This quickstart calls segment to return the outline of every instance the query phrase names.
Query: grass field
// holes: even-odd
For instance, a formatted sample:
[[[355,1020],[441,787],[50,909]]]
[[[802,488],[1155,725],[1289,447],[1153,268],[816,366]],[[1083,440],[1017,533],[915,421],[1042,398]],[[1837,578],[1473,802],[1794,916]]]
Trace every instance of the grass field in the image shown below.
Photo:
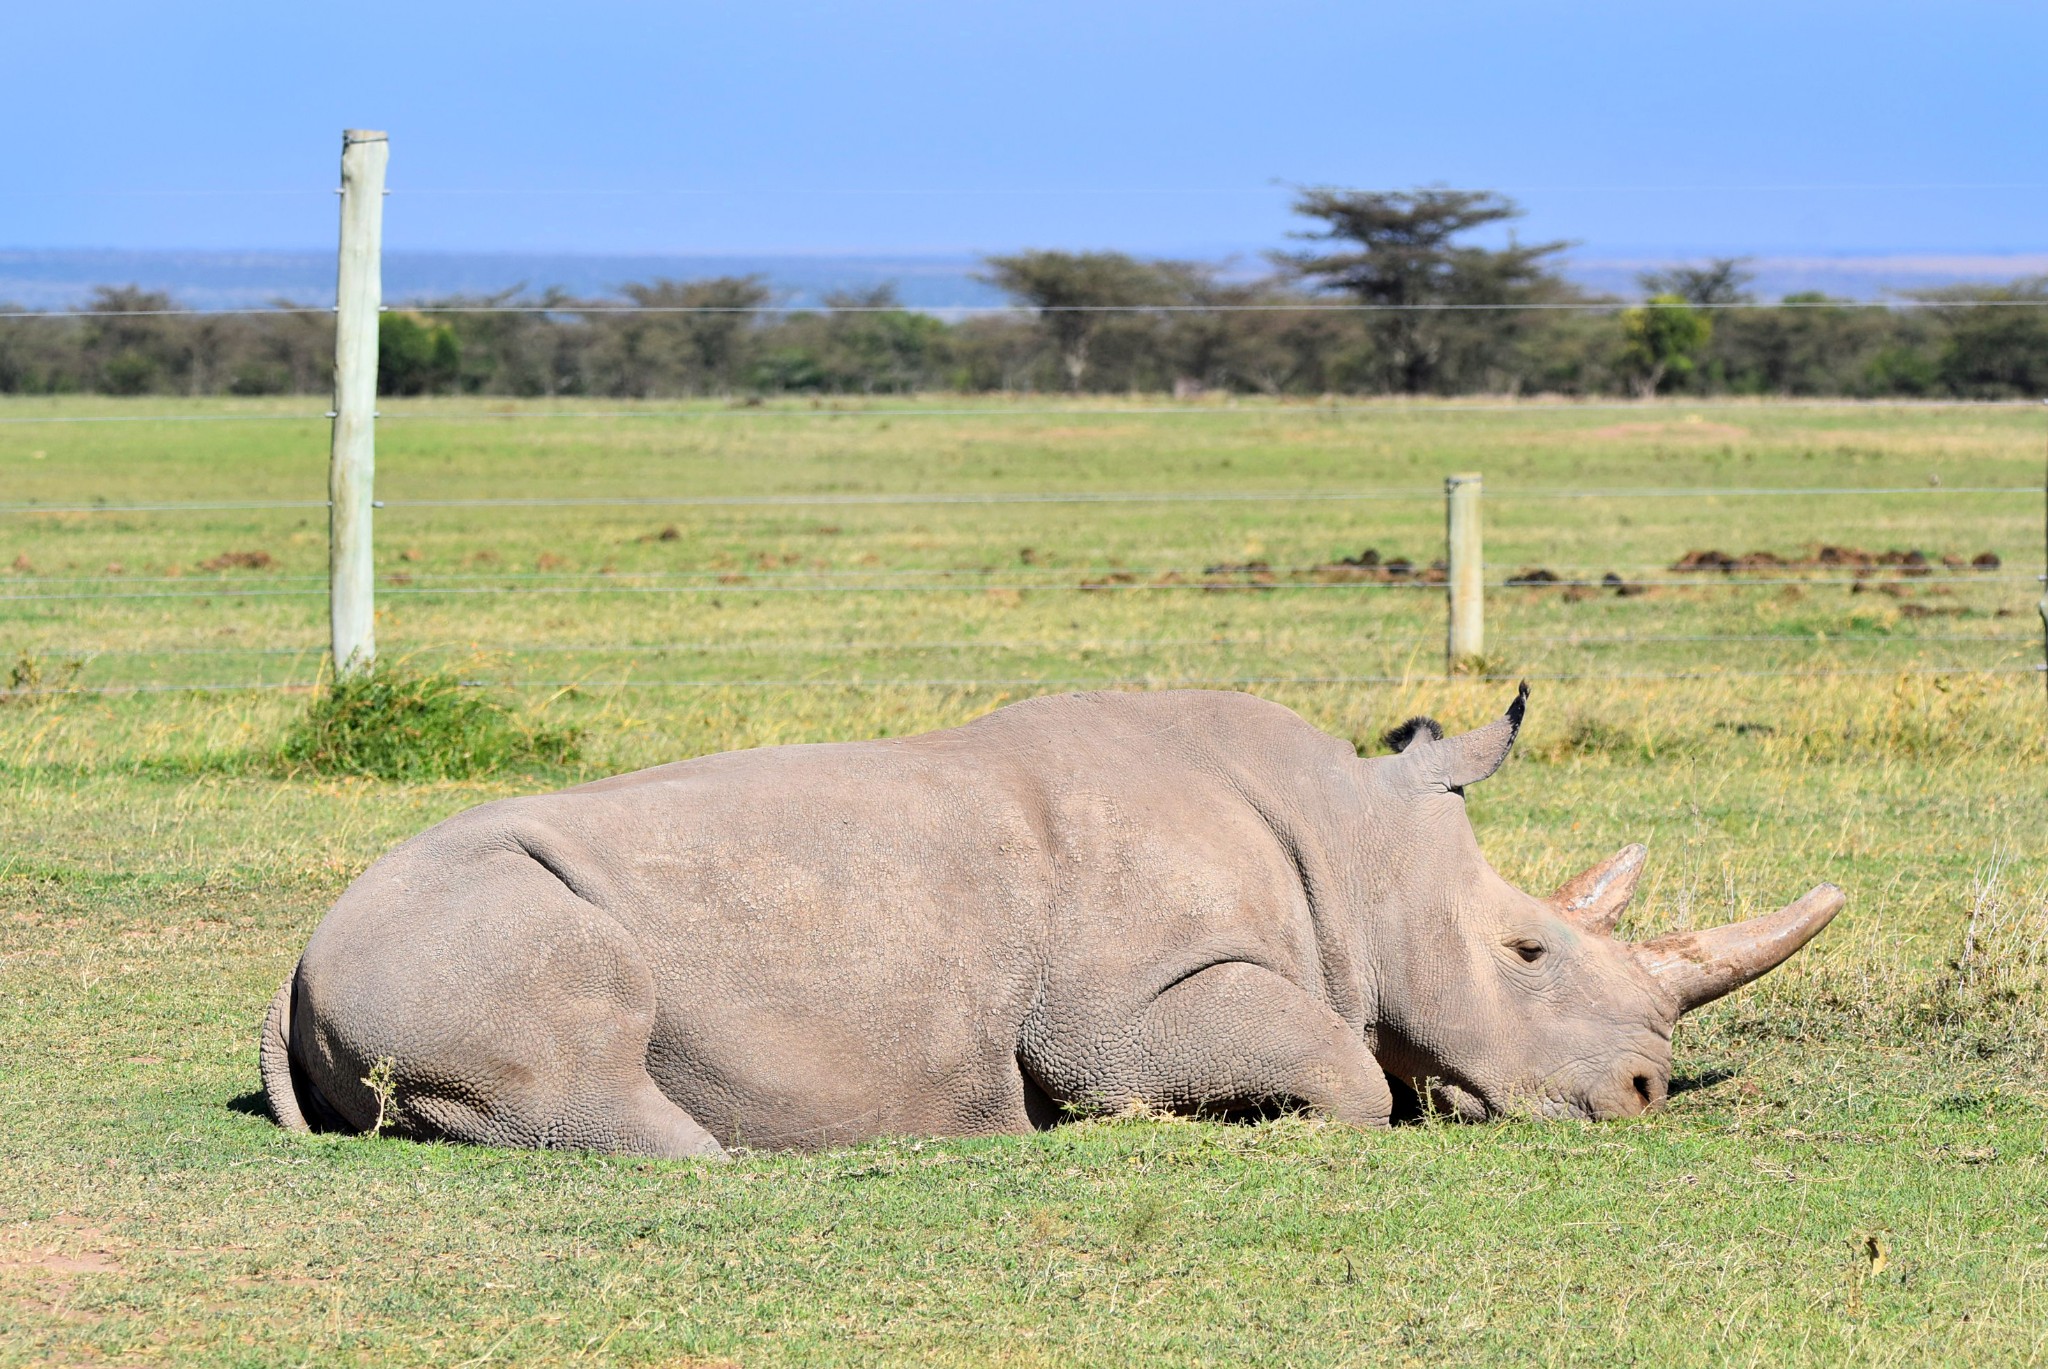
[[[0,556],[0,664],[18,677],[0,712],[0,1363],[715,1363],[2035,1362],[2048,1356],[2048,720],[2038,673],[2042,509],[2039,488],[2045,425],[2038,408],[1202,406],[1149,414],[1110,402],[705,407],[579,419],[568,404],[388,400],[379,440],[379,639],[385,655],[497,682],[535,716],[583,731],[574,767],[418,786],[290,773],[275,758],[324,646],[324,510],[89,511],[100,505],[322,499],[326,429],[302,401],[0,403],[0,506]],[[1639,1123],[1406,1127],[1369,1137],[1298,1118],[1244,1127],[1127,1118],[1000,1140],[900,1142],[704,1167],[281,1134],[256,1095],[255,1025],[321,912],[375,855],[434,820],[487,798],[728,747],[914,732],[1069,683],[1238,681],[1361,743],[1415,710],[1466,726],[1498,712],[1522,673],[1536,684],[1519,757],[1470,797],[1482,844],[1508,877],[1540,890],[1632,839],[1653,853],[1628,935],[1772,909],[1824,878],[1850,890],[1850,910],[1792,965],[1681,1027],[1672,1106]],[[1442,679],[1442,594],[1336,564],[1369,548],[1425,566],[1442,552],[1442,476],[1484,472],[1490,581],[1546,569],[1565,583],[1489,590],[1485,678]],[[1027,493],[1384,494],[1377,499],[1018,502]],[[432,500],[766,497],[819,502],[453,507]],[[1664,569],[1694,550],[1769,552],[1794,565],[1722,576]],[[1931,573],[1810,564],[1821,546],[1925,553]],[[170,412],[247,422],[23,423]],[[1000,495],[980,504],[854,502],[850,496]],[[1704,486],[1782,491],[1675,499],[1642,492]],[[1612,572],[1642,593],[1570,588]]]

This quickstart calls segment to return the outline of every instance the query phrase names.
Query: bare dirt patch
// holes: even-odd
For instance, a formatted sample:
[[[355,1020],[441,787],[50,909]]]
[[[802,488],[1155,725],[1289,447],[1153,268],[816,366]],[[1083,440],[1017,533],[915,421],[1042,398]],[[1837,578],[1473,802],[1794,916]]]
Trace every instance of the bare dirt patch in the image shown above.
[[[0,1246],[0,1276],[20,1272],[36,1278],[68,1279],[80,1275],[124,1272],[109,1234],[72,1213],[59,1213],[47,1224],[55,1230],[20,1227],[0,1237],[10,1243]]]
[[[199,569],[216,572],[232,569],[248,569],[255,570],[266,569],[275,564],[274,558],[265,549],[227,551],[199,563]]]
[[[78,1274],[120,1272],[121,1265],[109,1254],[91,1251],[74,1254],[65,1254],[53,1251],[38,1251],[0,1255],[0,1269],[32,1269],[48,1274],[66,1276]]]

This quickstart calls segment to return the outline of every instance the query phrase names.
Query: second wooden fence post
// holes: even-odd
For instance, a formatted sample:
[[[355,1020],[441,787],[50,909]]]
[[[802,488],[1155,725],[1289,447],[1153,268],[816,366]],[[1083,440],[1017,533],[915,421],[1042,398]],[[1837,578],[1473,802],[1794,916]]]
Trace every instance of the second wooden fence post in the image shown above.
[[[1484,571],[1481,520],[1482,476],[1474,473],[1446,477],[1448,616],[1446,674],[1456,674],[1484,653]]]

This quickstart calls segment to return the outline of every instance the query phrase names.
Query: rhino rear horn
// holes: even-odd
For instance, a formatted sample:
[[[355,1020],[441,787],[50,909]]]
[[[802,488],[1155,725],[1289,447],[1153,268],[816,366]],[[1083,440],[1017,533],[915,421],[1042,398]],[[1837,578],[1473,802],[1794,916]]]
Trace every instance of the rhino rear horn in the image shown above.
[[[1634,953],[1639,963],[1688,1011],[1721,997],[1778,966],[1819,933],[1846,903],[1846,893],[1831,883],[1823,883],[1776,913],[1703,931],[1672,933],[1635,946]]]
[[[1611,935],[1620,917],[1629,905],[1644,869],[1648,849],[1640,843],[1633,843],[1562,885],[1548,900],[1558,914],[1583,930],[1603,936]]]
[[[1488,778],[1505,762],[1520,729],[1530,688],[1524,681],[1502,719],[1477,729],[1446,738],[1425,740],[1426,731],[1406,739],[1399,759],[1417,767],[1419,776],[1455,791]]]

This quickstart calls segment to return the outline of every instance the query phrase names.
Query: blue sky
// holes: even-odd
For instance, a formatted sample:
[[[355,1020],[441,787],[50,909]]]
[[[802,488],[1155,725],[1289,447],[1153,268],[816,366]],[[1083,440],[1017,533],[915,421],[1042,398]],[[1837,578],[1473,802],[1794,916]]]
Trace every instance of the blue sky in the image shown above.
[[[1213,254],[1277,245],[1289,226],[1284,182],[1395,186],[1432,182],[1508,188],[1529,208],[1524,236],[1576,238],[1603,252],[2040,252],[2048,207],[2048,6],[2021,3],[1407,4],[1022,3],[657,5],[622,3],[356,4],[352,31],[335,5],[12,4],[0,26],[9,150],[0,203],[0,247],[315,248],[332,241],[334,165],[342,126],[385,127],[394,138],[388,236],[393,248],[573,252],[959,252],[1034,245]]]

